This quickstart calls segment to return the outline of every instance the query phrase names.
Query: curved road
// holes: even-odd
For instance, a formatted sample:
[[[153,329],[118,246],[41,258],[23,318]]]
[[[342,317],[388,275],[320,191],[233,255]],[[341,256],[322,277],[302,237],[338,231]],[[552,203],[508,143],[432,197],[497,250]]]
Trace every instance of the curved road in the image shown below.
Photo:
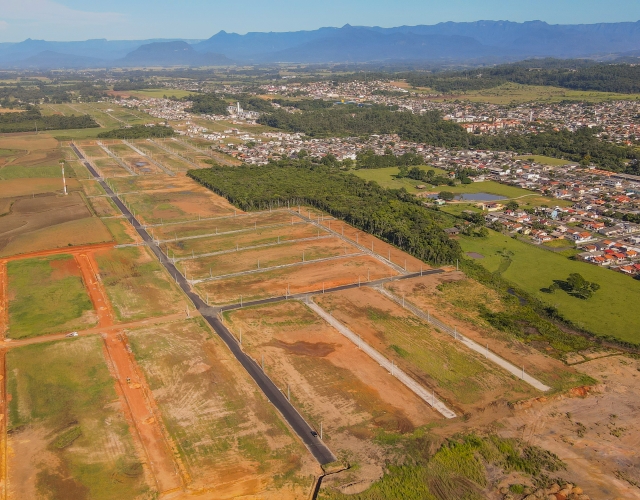
[[[193,303],[202,316],[227,345],[236,358],[254,380],[269,400],[283,416],[293,430],[300,438],[318,462],[323,465],[337,460],[329,449],[319,438],[312,435],[313,429],[289,402],[285,396],[263,371],[258,364],[243,351],[233,335],[218,319],[216,310],[207,306],[197,294],[193,292],[186,280],[153,242],[151,237],[85,158],[72,142],[71,147],[89,171],[98,181],[117,206],[151,249],[161,263],[176,280],[180,287]]]

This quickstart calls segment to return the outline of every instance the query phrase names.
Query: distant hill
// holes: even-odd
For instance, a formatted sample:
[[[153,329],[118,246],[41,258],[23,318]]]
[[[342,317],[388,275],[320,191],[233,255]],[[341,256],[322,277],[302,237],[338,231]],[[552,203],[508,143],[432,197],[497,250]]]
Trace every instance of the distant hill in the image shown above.
[[[0,68],[24,67],[28,68],[126,66],[202,66],[238,63],[306,62],[315,63],[416,61],[426,63],[467,63],[471,64],[509,62],[532,58],[589,58],[607,60],[624,57],[633,62],[640,52],[640,22],[606,23],[583,25],[553,25],[540,21],[518,23],[506,21],[479,21],[467,23],[446,22],[433,25],[402,26],[392,28],[347,26],[306,31],[235,34],[222,31],[206,40],[157,40],[123,41],[91,40],[80,42],[52,42],[29,39],[19,43],[0,43]],[[66,56],[76,56],[75,62]]]
[[[160,66],[164,67],[169,66],[211,66],[232,64],[232,61],[223,55],[211,53],[202,53],[196,52],[192,46],[183,41],[174,41],[172,42],[157,42],[144,45],[131,52],[124,57],[111,63],[112,66]]]

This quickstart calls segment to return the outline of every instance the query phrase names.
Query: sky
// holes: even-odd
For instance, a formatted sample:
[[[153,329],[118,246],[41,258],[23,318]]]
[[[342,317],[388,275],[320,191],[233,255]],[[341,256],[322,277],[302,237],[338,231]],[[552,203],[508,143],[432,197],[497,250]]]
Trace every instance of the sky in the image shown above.
[[[0,42],[17,42],[28,38],[67,41],[101,38],[126,40],[160,38],[206,39],[221,30],[243,34],[252,31],[290,31],[315,29],[326,26],[340,27],[347,23],[353,25],[390,27],[404,25],[431,24],[448,21],[505,20],[520,22],[531,20],[541,20],[553,24],[567,24],[633,21],[640,21],[640,0],[325,0],[319,1],[299,0],[12,0],[0,0]]]

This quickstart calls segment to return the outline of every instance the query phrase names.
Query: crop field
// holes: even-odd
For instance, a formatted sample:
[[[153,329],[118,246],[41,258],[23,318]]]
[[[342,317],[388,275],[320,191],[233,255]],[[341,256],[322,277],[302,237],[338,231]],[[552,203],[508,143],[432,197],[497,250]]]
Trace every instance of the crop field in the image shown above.
[[[71,330],[96,325],[96,315],[82,279],[80,268],[74,257],[67,255],[10,261],[7,265],[8,291],[9,337],[18,339]]]
[[[166,242],[166,247],[171,257],[191,257],[192,253],[199,254],[213,252],[233,250],[239,248],[261,245],[281,243],[297,239],[310,238],[329,235],[312,224],[300,222],[294,225],[284,225],[273,227],[243,230],[229,234],[221,234],[214,236]]]
[[[188,190],[179,190],[175,189],[122,195],[121,199],[126,202],[129,207],[134,210],[137,218],[144,223],[151,224],[168,221],[192,220],[198,216],[207,217],[212,217],[230,215],[234,213],[234,207],[224,199],[215,195],[209,191],[194,184]]]
[[[33,133],[17,133],[13,134],[4,134],[0,135],[0,149],[23,150],[27,151],[44,150],[49,150],[57,148],[58,144],[57,140],[53,138],[50,134],[46,133],[37,134]]]
[[[474,405],[485,405],[500,398],[512,400],[534,396],[536,391],[506,372],[488,364],[485,359],[455,343],[449,335],[440,332],[373,289],[363,288],[318,296],[315,301],[369,344],[387,357],[394,360],[398,366],[426,387],[433,389],[452,405],[470,409]]]
[[[121,321],[126,320],[130,321],[145,318],[175,313],[186,310],[186,304],[182,295],[158,262],[145,247],[129,247],[96,252],[95,256],[100,276],[109,298],[115,311],[117,319]]]
[[[510,306],[505,303],[497,292],[465,276],[462,272],[453,271],[445,273],[386,283],[385,287],[399,297],[404,296],[406,300],[424,311],[431,311],[434,316],[449,326],[456,327],[458,332],[472,339],[481,345],[488,345],[490,350],[517,366],[526,365],[526,372],[556,390],[564,390],[581,384],[581,378],[575,371],[558,360],[542,354],[543,348],[539,346],[539,351],[517,339],[513,334],[500,331],[493,327],[481,314],[481,310],[485,308],[493,313],[508,313]]]
[[[316,469],[306,449],[292,434],[218,337],[214,335],[197,318],[167,325],[144,328],[131,331],[128,336],[134,354],[147,379],[166,426],[174,441],[191,478],[190,488],[203,491],[215,491],[216,498],[231,498],[257,495],[261,498],[277,498],[294,499],[307,497]]]
[[[640,343],[640,316],[628,305],[640,302],[640,282],[618,273],[600,267],[569,259],[563,256],[508,237],[490,230],[488,238],[473,238],[461,237],[459,241],[464,252],[476,252],[484,257],[476,261],[491,272],[500,271],[503,277],[542,301],[557,308],[560,314],[575,324],[588,330],[597,335],[609,335],[625,341]],[[542,292],[541,289],[546,288],[555,280],[565,280],[570,273],[579,273],[588,281],[598,283],[601,287],[591,298],[585,300],[574,297],[561,290],[551,294]]]
[[[132,498],[148,493],[143,466],[138,455],[127,423],[120,409],[113,379],[110,375],[102,353],[102,343],[98,336],[53,343],[38,344],[17,348],[7,354],[8,429],[9,433],[8,498],[18,500],[29,498],[51,498],[108,500],[115,498]]]
[[[238,211],[237,215],[228,215],[210,220],[193,220],[189,222],[156,226],[151,229],[155,237],[165,241],[191,237],[235,232],[264,230],[274,227],[294,226],[300,224],[305,224],[302,220],[284,211],[276,211],[269,213],[252,214]]]
[[[24,196],[30,196],[53,192],[62,194],[63,188],[61,178],[15,178],[7,180],[0,180],[0,198],[10,198]],[[67,179],[67,188],[68,192],[81,190],[82,188],[77,179]]]
[[[200,279],[259,269],[300,263],[361,252],[338,238],[332,237],[300,242],[285,242],[275,246],[229,253],[215,256],[203,257],[182,261],[179,267],[188,274],[189,279]]]
[[[208,297],[210,305],[220,305],[239,302],[241,294],[244,301],[255,300],[276,296],[283,296],[288,293],[292,294],[321,291],[322,289],[366,281],[368,274],[371,281],[397,275],[397,273],[373,257],[363,255],[323,262],[317,262],[246,275],[204,282],[195,286],[201,297]]]
[[[345,458],[355,468],[357,480],[364,479],[373,469],[382,465],[384,454],[379,447],[369,442],[381,430],[402,434],[413,431],[416,427],[440,420],[440,416],[342,335],[328,325],[302,303],[296,300],[273,305],[243,309],[225,313],[225,324],[238,336],[241,330],[244,351],[259,362],[264,358],[265,371],[278,387],[282,388],[309,423],[317,429],[323,424],[323,439],[337,456]]]

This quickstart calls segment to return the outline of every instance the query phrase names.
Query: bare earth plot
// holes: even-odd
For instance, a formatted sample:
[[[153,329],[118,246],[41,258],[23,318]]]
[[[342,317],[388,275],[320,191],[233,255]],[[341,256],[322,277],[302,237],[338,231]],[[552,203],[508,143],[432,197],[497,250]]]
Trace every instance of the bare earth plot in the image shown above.
[[[397,273],[373,257],[363,255],[322,262],[316,262],[252,274],[200,283],[195,287],[202,297],[208,296],[211,305],[221,305],[239,302],[240,296],[246,301],[290,294],[322,291],[322,289],[361,282],[365,282],[368,275],[372,281],[397,275]]]
[[[55,256],[12,261],[7,263],[8,288],[8,298],[9,336],[16,339],[84,328],[96,325],[97,318],[82,278],[81,270],[75,258],[69,255],[59,255]]]
[[[195,319],[166,327],[155,327],[131,331],[128,335],[134,354],[144,373],[163,416],[164,422],[176,445],[190,478],[188,489],[198,493],[197,498],[236,498],[242,496],[261,498],[278,498],[291,499],[306,498],[318,468],[307,451],[291,433],[217,336],[212,336],[199,320]]]
[[[285,393],[291,395],[291,400],[310,424],[318,430],[322,422],[324,440],[337,457],[355,470],[346,481],[362,490],[381,475],[388,450],[372,441],[380,431],[404,434],[413,431],[415,427],[440,420],[438,415],[386,371],[299,301],[291,301],[268,306],[244,309],[225,313],[225,322],[238,337],[242,331],[242,344],[246,352],[261,363],[263,355],[265,370],[269,376]]]
[[[265,229],[272,226],[296,225],[302,221],[286,212],[278,211],[256,214],[245,214],[240,211],[236,214],[227,215],[209,220],[197,220],[197,216],[194,221],[175,224],[166,224],[149,228],[155,238],[161,240],[167,240],[194,237],[194,236],[213,235],[227,232],[238,231],[249,231],[253,229]]]
[[[250,250],[239,251],[221,255],[191,259],[182,261],[179,266],[183,273],[186,272],[189,279],[203,279],[211,276],[215,277],[240,272],[291,264],[296,264],[326,258],[358,253],[358,250],[345,243],[340,238],[321,238],[308,241],[285,243],[273,246]]]
[[[10,213],[0,219],[0,255],[9,255],[65,246],[109,241],[113,238],[98,218],[93,217],[81,196],[76,193],[72,193],[65,197],[53,195],[14,199]]]
[[[543,346],[537,346],[538,350],[518,340],[513,336],[492,328],[479,314],[479,304],[493,312],[501,312],[504,308],[497,293],[475,281],[466,278],[462,272],[451,271],[447,273],[414,278],[384,285],[398,296],[405,296],[407,300],[424,311],[429,311],[446,324],[457,328],[460,333],[474,340],[483,346],[488,345],[491,351],[518,366],[524,366],[527,373],[537,378],[554,389],[563,390],[580,384],[581,375],[560,361],[544,355]]]
[[[358,335],[366,342],[388,358],[394,360],[396,365],[428,389],[432,389],[461,414],[473,411],[482,411],[499,400],[510,401],[539,396],[539,392],[507,373],[491,365],[482,357],[457,345],[449,335],[439,332],[372,288],[361,288],[316,296],[315,302]]]
[[[327,236],[327,233],[308,223],[299,223],[294,225],[280,225],[273,227],[253,229],[252,227],[247,230],[214,236],[168,242],[161,247],[173,257],[192,257],[192,251],[196,255],[214,252],[234,250],[254,246],[282,243],[293,240],[312,238],[320,236]]]
[[[123,414],[102,352],[101,339],[94,337],[69,341],[28,346],[12,350],[7,354],[8,422],[9,435],[8,440],[8,498],[18,500],[29,498],[64,498],[70,500],[128,498],[148,498],[144,472]]]
[[[186,303],[183,296],[154,257],[145,246],[114,249],[96,252],[95,259],[100,277],[115,311],[116,317],[119,321],[129,321],[186,311]]]

